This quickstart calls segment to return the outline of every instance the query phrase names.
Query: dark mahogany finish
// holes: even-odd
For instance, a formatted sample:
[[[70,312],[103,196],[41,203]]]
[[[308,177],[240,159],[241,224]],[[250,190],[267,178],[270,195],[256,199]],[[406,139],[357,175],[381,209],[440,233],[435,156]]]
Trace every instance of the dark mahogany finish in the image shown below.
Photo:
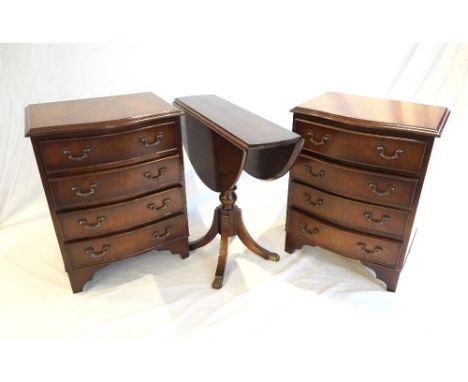
[[[185,123],[183,127],[184,145],[195,170],[203,182],[212,190],[220,193],[221,205],[215,209],[212,226],[204,237],[190,244],[190,251],[205,245],[215,238],[217,234],[221,235],[220,254],[212,287],[218,289],[222,287],[227,256],[228,238],[237,235],[252,252],[266,259],[278,261],[279,256],[258,245],[248,233],[242,221],[241,210],[235,205],[236,197],[236,183],[243,170],[260,179],[274,179],[283,175],[290,169],[302,146],[303,141],[300,136],[285,129],[214,95],[177,98],[174,103],[185,111]]]
[[[146,252],[152,249],[167,250],[179,254],[184,258],[188,256],[188,232],[183,171],[180,120],[181,112],[152,93],[126,95],[32,105],[26,107],[26,135],[31,138],[66,270],[74,293],[81,291],[85,283],[92,278],[96,271],[111,262]]]
[[[57,214],[64,240],[73,240],[90,237],[98,236],[127,229],[139,225],[143,225],[152,221],[162,219],[168,216],[175,214],[179,211],[183,211],[185,207],[184,192],[183,188],[179,186],[141,197],[138,197],[129,202],[114,203],[106,206],[75,210],[68,212],[61,212]]]
[[[395,292],[399,277],[409,250],[409,242],[414,233],[413,224],[433,144],[434,138],[439,137],[449,115],[449,110],[442,107],[335,93],[327,93],[293,109],[294,115],[293,129],[305,139],[304,149],[294,165],[290,175],[285,250],[290,253],[306,244],[321,246],[342,255],[360,260],[365,265],[375,270],[377,277],[385,282],[388,290]]]
[[[140,194],[144,191],[148,192],[153,191],[172,185],[180,183],[182,178],[180,163],[181,158],[177,155],[152,161],[134,165],[130,167],[116,168],[100,172],[94,172],[91,174],[82,174],[75,176],[68,176],[57,178],[49,178],[49,184],[56,210],[81,206],[87,206],[111,202]]]
[[[150,124],[146,127],[140,129],[119,133],[102,135],[97,137],[74,138],[48,141],[42,141],[40,145],[41,153],[44,159],[46,171],[50,173],[85,167],[103,167],[117,164],[121,165],[134,160],[140,161],[144,159],[153,159],[155,150],[159,153],[172,150],[177,150],[178,144],[177,125],[174,121],[160,124]]]
[[[72,267],[76,268],[114,261],[148,251],[148,249],[162,247],[164,250],[164,244],[169,240],[173,238],[179,238],[183,236],[187,236],[187,230],[183,214],[168,218],[163,221],[146,226],[142,228],[103,237],[83,240],[65,245]]]
[[[319,117],[323,122],[332,121],[339,123],[344,123],[343,127],[357,126],[379,134],[388,135],[406,133],[406,138],[429,137],[440,137],[450,112],[447,108],[436,106],[406,102],[353,95],[333,92],[328,92],[290,110],[298,115]]]
[[[405,230],[409,212],[402,210],[387,207],[372,205],[343,197],[333,194],[294,181],[290,183],[291,206],[292,206],[305,212],[337,224],[341,224],[347,226],[352,226],[357,229],[395,238],[402,238]]]
[[[347,130],[329,126],[315,122],[299,119],[295,119],[295,130],[305,138],[304,148],[329,157],[348,162],[355,165],[363,165],[377,167],[384,169],[393,169],[402,172],[407,172],[410,174],[418,174],[421,169],[422,161],[427,144],[427,142],[401,138],[396,139],[391,137]],[[396,158],[404,155],[405,161],[391,160],[390,158],[394,156]]]
[[[300,155],[293,167],[291,173],[294,178],[309,185],[343,195],[355,199],[375,202],[386,205],[409,209],[412,203],[416,189],[417,183],[416,179],[392,175],[382,175],[382,173],[361,170],[330,162],[307,155]],[[343,182],[342,179],[347,179],[347,182]]]

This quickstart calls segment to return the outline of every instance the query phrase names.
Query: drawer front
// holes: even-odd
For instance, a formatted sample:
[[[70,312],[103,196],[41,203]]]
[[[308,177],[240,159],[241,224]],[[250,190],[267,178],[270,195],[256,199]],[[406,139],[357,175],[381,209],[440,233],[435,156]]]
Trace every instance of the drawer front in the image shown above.
[[[327,156],[332,158],[339,159],[354,163],[370,165],[379,168],[385,168],[415,174],[420,172],[426,148],[426,142],[402,138],[375,135],[341,129],[327,126],[322,124],[295,118],[295,131],[305,139],[304,148]]]
[[[124,162],[137,158],[142,159],[153,157],[155,153],[178,148],[179,136],[176,122],[169,122],[140,129],[133,131],[89,138],[73,138],[55,141],[41,142],[40,148],[45,168],[48,173],[66,170]]]
[[[301,154],[293,167],[291,174],[295,178],[310,185],[352,198],[392,206],[400,207],[410,209],[417,186],[417,179],[386,175],[368,171],[364,171],[340,165],[310,157]]]
[[[107,234],[154,221],[184,210],[184,199],[183,192],[181,187],[176,187],[165,191],[132,200],[128,202],[113,204],[108,206],[57,214],[61,228],[64,241],[80,239]]]
[[[313,245],[317,245],[345,256],[352,258],[381,264],[392,267],[396,266],[401,246],[400,242],[371,235],[357,233],[337,228],[333,226],[319,221],[309,216],[292,209],[289,214],[288,234],[292,233],[304,238],[305,241]]]
[[[409,214],[404,211],[359,202],[344,198],[310,187],[292,181],[290,192],[290,202],[291,206],[295,207],[336,223],[346,225],[351,228],[368,231],[378,234],[389,234],[400,238],[404,235],[406,224]]]
[[[122,200],[128,197],[149,192],[154,191],[164,186],[180,182],[182,173],[180,157],[176,156],[153,161],[124,168],[98,172],[88,175],[48,179],[55,204],[56,209],[96,205],[100,203],[108,203],[113,201]]]
[[[84,240],[71,244],[65,245],[73,268],[83,267],[97,264],[110,262],[135,255],[157,247],[162,246],[167,242],[180,236],[187,235],[186,222],[183,214],[140,229],[125,233],[93,239]]]

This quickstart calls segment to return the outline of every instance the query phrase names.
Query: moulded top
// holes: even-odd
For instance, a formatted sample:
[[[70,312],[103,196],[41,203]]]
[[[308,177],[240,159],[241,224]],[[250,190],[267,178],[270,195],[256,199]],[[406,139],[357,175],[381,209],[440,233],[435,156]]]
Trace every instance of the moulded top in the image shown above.
[[[56,102],[29,105],[26,109],[26,136],[51,132],[62,132],[79,130],[84,131],[94,128],[117,127],[132,122],[155,118],[163,118],[168,116],[181,115],[180,111],[151,92],[131,94]]]
[[[299,141],[301,137],[295,133],[225,100],[215,95],[198,95],[196,96],[191,96],[176,98],[174,103],[179,106],[186,112],[198,119],[232,143],[246,150],[260,146],[273,146],[286,144]]]
[[[447,108],[443,107],[415,103],[353,95],[331,92],[327,92],[290,110],[295,113],[315,116],[347,124],[351,124],[369,128],[396,130],[418,135],[440,136],[450,112]]]

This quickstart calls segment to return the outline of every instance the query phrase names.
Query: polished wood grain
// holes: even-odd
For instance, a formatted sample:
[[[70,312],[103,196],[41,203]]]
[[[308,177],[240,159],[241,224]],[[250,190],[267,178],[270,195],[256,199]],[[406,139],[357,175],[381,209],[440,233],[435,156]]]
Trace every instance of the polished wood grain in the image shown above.
[[[114,168],[114,169],[75,176],[56,178],[50,178],[49,183],[56,210],[62,210],[66,208],[88,206],[96,205],[101,203],[118,201],[152,191],[180,182],[183,175],[179,164],[180,160],[180,156],[174,156],[123,168]]]
[[[223,136],[220,135],[215,131],[209,128],[197,119],[187,113],[184,117],[185,122],[182,129],[184,146],[188,156],[195,171],[204,184],[212,190],[216,192],[222,192],[234,187],[244,168],[247,154],[246,151],[233,144]]]
[[[181,112],[151,93],[138,94],[28,106],[26,110],[26,134],[30,136],[64,264],[74,293],[80,292],[87,281],[91,279],[95,272],[110,262],[152,250],[169,250],[184,258],[188,256],[188,232],[180,124]],[[171,225],[166,232],[163,223]],[[157,231],[161,234],[157,237],[152,235]]]
[[[185,201],[182,187],[178,186],[166,190],[126,201],[103,206],[82,209],[64,213],[57,214],[62,232],[64,241],[74,240],[104,235],[110,233],[127,229],[164,218],[168,216],[183,210]]]
[[[181,97],[175,99],[174,103],[190,113],[188,113],[198,119],[214,131],[227,139],[232,143],[244,149],[248,149],[258,146],[277,146],[285,143],[289,144],[293,141],[296,142],[300,141],[300,137],[288,130],[253,113],[215,95],[199,95],[195,96]]]
[[[180,138],[177,134],[176,122],[172,121],[158,124],[152,123],[148,126],[134,130],[91,137],[76,137],[64,139],[41,141],[40,148],[47,173],[53,173],[64,172],[71,169],[84,168],[89,171],[104,166],[124,165],[134,159],[143,160],[153,158],[157,155],[163,154],[170,150],[176,151]]]
[[[184,140],[184,145],[193,166],[199,177],[208,187],[217,192],[222,192],[232,188],[243,170],[258,179],[269,180],[281,177],[289,170],[303,143],[300,136],[231,103],[219,97],[211,95],[196,96],[176,98],[174,103],[185,111],[185,125],[189,128],[183,128]]]
[[[179,238],[188,234],[183,214],[166,219],[157,223],[127,232],[96,238],[82,240],[65,245],[73,267],[78,268],[97,264],[110,262],[142,253],[165,244],[170,240]]]
[[[74,133],[91,130],[98,128],[103,133],[107,130],[122,126],[130,126],[135,123],[150,119],[152,120],[181,115],[180,111],[154,94],[149,92],[133,94],[64,101],[29,105],[26,109],[26,127],[25,136],[43,135],[52,133],[56,134],[70,131]]]
[[[100,263],[100,264],[68,270],[68,274],[73,293],[78,293],[82,291],[86,283],[93,278],[94,274],[100,269],[101,269],[110,263]],[[156,247],[154,249],[158,251],[169,251],[173,254],[184,254],[183,257],[184,258],[188,257],[188,242],[186,237],[181,237],[181,238],[164,242],[160,244]]]
[[[413,201],[417,186],[417,179],[385,174],[371,171],[357,169],[341,165],[306,155],[301,155],[294,165],[291,171],[291,176],[295,179],[318,188],[359,200],[371,202],[382,205],[410,209]]]
[[[219,257],[212,288],[218,289],[222,287],[228,254],[228,238],[237,235],[247,248],[257,255],[269,260],[278,261],[280,256],[260,246],[249,234],[242,220],[241,210],[235,204],[237,197],[235,192],[237,180],[244,170],[257,179],[274,179],[283,175],[289,170],[302,147],[303,142],[302,137],[216,96],[193,96],[178,98],[173,102],[185,112],[183,131],[184,146],[194,168],[201,180],[212,190],[220,193],[220,206],[215,209],[212,225],[204,236],[190,243],[190,250],[194,250],[209,243],[220,233],[221,239]]]
[[[401,241],[388,239],[381,237],[343,229],[312,217],[294,210],[289,213],[289,219],[288,226],[293,229],[297,238],[294,242],[294,249],[299,249],[302,245],[311,243],[354,259],[370,261],[374,263],[395,267],[397,263],[401,247]],[[287,249],[291,251],[292,247]]]
[[[293,130],[301,134],[306,140],[304,150],[291,171],[289,190],[285,250],[291,253],[305,244],[322,246],[342,255],[360,260],[366,266],[374,270],[378,278],[385,282],[389,291],[395,291],[410,248],[410,244],[415,232],[413,225],[435,137],[440,136],[449,115],[449,110],[442,107],[334,93],[327,93],[294,108]],[[305,235],[298,223],[298,215],[304,220],[309,219]],[[363,238],[357,246],[352,243]]]
[[[298,114],[316,116],[328,120],[349,124],[351,129],[361,126],[376,131],[380,130],[404,132],[410,135],[421,136],[440,136],[450,112],[444,107],[392,100],[375,98],[332,92],[328,92],[294,108],[290,111]]]
[[[390,236],[401,240],[404,235],[407,222],[409,216],[409,212],[397,209],[384,207],[372,204],[362,202],[342,197],[293,181],[290,186],[291,202],[291,206],[332,222],[336,224],[340,224],[350,228],[357,229],[370,233]]]
[[[420,172],[427,143],[423,141],[398,137],[384,136],[359,132],[328,126],[328,125],[297,118],[295,122],[295,131],[301,135],[305,140],[304,148],[314,153],[318,153],[330,158],[345,161],[351,164],[364,165],[380,169],[389,169],[405,173],[416,175]]]

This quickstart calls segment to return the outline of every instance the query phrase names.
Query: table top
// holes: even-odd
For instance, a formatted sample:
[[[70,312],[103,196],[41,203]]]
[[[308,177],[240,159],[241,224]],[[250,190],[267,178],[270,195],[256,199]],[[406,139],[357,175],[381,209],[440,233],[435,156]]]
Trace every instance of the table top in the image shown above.
[[[444,107],[384,99],[366,97],[332,92],[328,92],[290,110],[295,113],[320,117],[343,123],[354,124],[369,128],[396,130],[418,135],[440,136],[450,111]]]
[[[108,124],[113,127],[152,118],[161,118],[169,116],[180,115],[180,111],[151,92],[74,100],[29,105],[26,109],[26,136],[33,135],[37,133],[56,132],[64,132],[74,130],[87,130]]]
[[[246,149],[258,148],[260,146],[276,146],[298,141],[302,138],[295,133],[225,100],[215,95],[198,95],[196,96],[191,96],[176,98],[174,103],[188,113],[202,122],[228,140],[239,147]]]

